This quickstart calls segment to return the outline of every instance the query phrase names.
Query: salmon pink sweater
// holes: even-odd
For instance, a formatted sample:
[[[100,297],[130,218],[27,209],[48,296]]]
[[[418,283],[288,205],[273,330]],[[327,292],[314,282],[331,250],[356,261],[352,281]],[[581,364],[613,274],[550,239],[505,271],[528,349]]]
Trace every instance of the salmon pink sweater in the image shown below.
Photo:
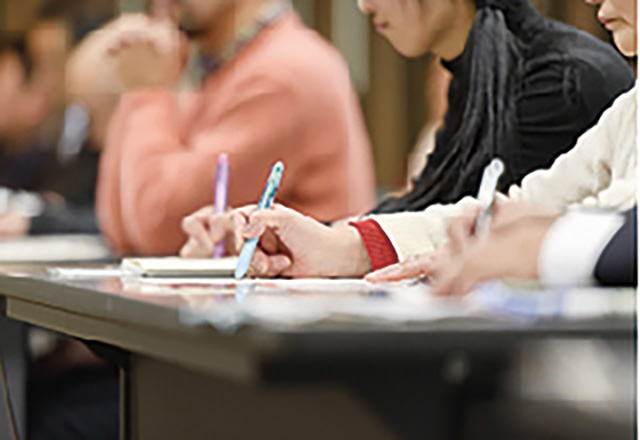
[[[282,160],[287,168],[278,194],[278,201],[324,222],[363,213],[374,204],[374,179],[370,146],[358,101],[351,84],[347,66],[335,50],[318,35],[304,26],[293,11],[265,29],[228,64],[208,77],[199,91],[180,95],[164,90],[139,90],[124,95],[112,120],[100,167],[97,195],[97,208],[101,229],[115,250],[121,254],[158,255],[175,254],[186,239],[179,226],[185,216],[213,201],[213,174],[219,153],[227,153],[231,163],[229,205],[235,207],[258,202],[271,166],[277,160]]]

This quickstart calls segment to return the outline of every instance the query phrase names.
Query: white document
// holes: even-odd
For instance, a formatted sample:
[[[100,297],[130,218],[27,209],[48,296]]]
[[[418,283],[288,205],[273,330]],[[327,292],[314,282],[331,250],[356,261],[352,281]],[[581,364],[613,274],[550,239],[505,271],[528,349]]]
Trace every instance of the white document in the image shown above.
[[[95,268],[91,267],[58,267],[48,268],[47,272],[58,278],[65,279],[89,279],[112,278],[116,278],[125,276],[120,267],[108,266],[104,267],[99,267]]]
[[[202,259],[188,259],[177,257],[164,257],[162,258],[127,258],[122,260],[121,267],[123,273],[133,274],[145,277],[187,278],[198,277],[229,277],[233,276],[237,262],[237,257],[228,257],[217,259],[212,258]]]
[[[81,261],[103,260],[110,257],[111,253],[103,238],[96,235],[88,235],[72,234],[70,235],[56,235],[30,236],[17,239],[0,240],[0,262],[5,263],[48,262]]]

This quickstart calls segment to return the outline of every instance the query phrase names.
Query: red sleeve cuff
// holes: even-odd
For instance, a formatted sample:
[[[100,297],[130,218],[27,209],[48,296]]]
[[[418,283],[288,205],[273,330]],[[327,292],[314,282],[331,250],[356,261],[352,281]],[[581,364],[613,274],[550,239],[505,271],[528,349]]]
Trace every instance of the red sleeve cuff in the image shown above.
[[[378,270],[398,262],[398,257],[396,252],[388,237],[378,223],[371,219],[358,222],[350,222],[349,225],[355,227],[361,236],[371,263],[372,270]]]

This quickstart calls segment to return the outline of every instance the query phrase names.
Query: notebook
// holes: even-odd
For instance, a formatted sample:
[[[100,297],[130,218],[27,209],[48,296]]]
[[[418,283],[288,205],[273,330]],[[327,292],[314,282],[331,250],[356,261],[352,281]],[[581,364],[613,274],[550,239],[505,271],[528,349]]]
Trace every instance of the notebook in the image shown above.
[[[237,257],[228,257],[216,259],[212,258],[202,259],[187,259],[176,257],[165,257],[161,258],[126,258],[122,260],[121,266],[122,272],[136,275],[150,277],[233,277],[237,262]]]

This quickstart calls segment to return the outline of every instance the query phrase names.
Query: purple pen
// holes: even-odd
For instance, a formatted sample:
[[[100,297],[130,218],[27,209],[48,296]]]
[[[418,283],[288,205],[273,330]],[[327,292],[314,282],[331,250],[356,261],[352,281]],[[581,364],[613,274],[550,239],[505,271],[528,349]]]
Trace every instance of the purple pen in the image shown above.
[[[225,212],[227,205],[227,200],[229,181],[229,170],[230,168],[228,154],[219,154],[215,175],[214,186],[214,211],[217,215]],[[212,256],[214,258],[220,258],[224,256],[225,250],[225,243],[223,239],[215,245]]]

